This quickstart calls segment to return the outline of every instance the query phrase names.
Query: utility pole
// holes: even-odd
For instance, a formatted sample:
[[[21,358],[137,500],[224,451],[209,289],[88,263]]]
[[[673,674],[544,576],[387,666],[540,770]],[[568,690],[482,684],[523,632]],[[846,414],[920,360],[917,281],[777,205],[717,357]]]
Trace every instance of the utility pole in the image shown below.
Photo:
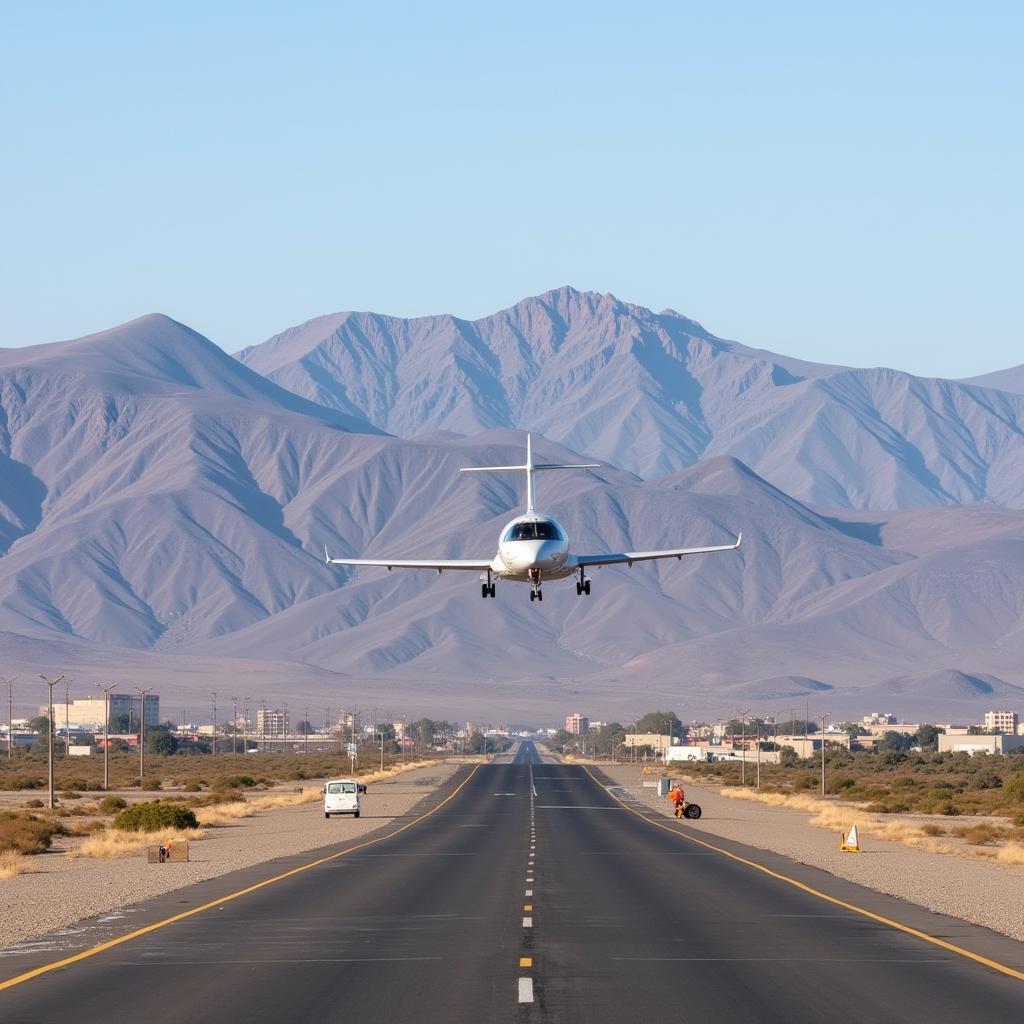
[[[746,757],[745,734],[745,725],[746,717],[750,709],[743,710],[737,709],[737,714],[741,715],[741,736],[742,750],[741,773],[741,786],[745,786],[745,765]]]
[[[118,685],[114,683],[106,687],[101,684],[97,684],[103,692],[104,696],[105,709],[104,718],[104,757],[103,788],[105,792],[108,788],[108,783],[109,779],[108,770],[109,746],[109,705],[110,691]]]
[[[238,698],[236,694],[231,696],[233,710],[232,727],[232,755],[237,756],[237,738]]]
[[[304,716],[303,729],[304,739],[303,748],[304,754],[308,754],[308,743],[310,723],[309,720],[309,712],[308,701],[304,707]]]
[[[247,736],[248,730],[248,703],[250,698],[249,695],[244,695],[243,726],[243,754],[248,754],[248,740]]]
[[[351,713],[351,722],[350,741],[351,745],[350,762],[351,766],[350,770],[352,775],[355,776],[358,747],[356,743],[355,735],[357,711],[354,708]]]
[[[67,757],[70,746],[69,699],[69,690],[72,680],[65,680],[65,753]]]
[[[145,702],[146,696],[153,688],[152,686],[145,689],[135,687],[140,695],[140,729],[139,740],[140,770],[139,774],[140,788],[144,777],[144,753],[145,731]]]
[[[756,774],[756,789],[760,789],[761,750],[760,742],[760,719],[755,719],[756,731],[756,761],[757,765]]]
[[[825,760],[825,734],[826,720],[830,717],[830,713],[825,713],[817,716],[822,722],[821,731],[821,795],[825,796],[825,773],[826,769]]]
[[[212,699],[213,720],[212,749],[213,756],[216,756],[217,750],[217,693],[214,689],[211,693]]]
[[[380,731],[380,771],[383,772],[384,768],[384,736],[383,729],[381,726]]]
[[[48,736],[47,740],[48,756],[48,806],[51,810],[55,805],[54,797],[53,756],[54,736],[53,715],[53,687],[64,680],[64,676],[62,675],[51,680],[41,674],[40,677],[48,687]]]
[[[10,678],[0,677],[7,686],[9,691],[8,708],[8,738],[7,751],[9,761],[12,757],[13,745],[13,684],[20,676],[16,676]]]

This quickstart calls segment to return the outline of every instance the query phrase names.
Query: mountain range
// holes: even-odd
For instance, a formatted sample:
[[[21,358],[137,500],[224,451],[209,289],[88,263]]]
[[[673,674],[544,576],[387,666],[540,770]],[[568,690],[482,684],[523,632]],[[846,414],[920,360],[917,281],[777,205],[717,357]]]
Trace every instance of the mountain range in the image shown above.
[[[995,703],[1024,706],[1024,483],[1021,479],[1024,397],[989,381],[959,382],[807,363],[719,339],[685,317],[563,287],[474,323],[445,316],[407,320],[356,312],[319,318],[230,357],[201,334],[157,314],[82,339],[0,351],[0,651],[5,673],[67,671],[87,688],[100,678],[160,687],[167,707],[196,702],[212,688],[293,704],[385,706],[394,711],[547,720],[571,709],[617,717],[665,702],[692,716],[733,714],[737,702],[771,712],[808,699],[838,715],[877,709],[954,718]],[[485,602],[466,575],[328,569],[322,552],[467,557],[493,554],[499,529],[523,504],[518,477],[458,474],[459,466],[521,462],[524,426],[532,429],[541,459],[603,461],[601,470],[540,480],[539,504],[567,525],[576,551],[721,543],[742,529],[744,545],[736,554],[600,570],[590,599],[552,583],[541,606],[529,603],[525,588],[499,584],[498,600]]]

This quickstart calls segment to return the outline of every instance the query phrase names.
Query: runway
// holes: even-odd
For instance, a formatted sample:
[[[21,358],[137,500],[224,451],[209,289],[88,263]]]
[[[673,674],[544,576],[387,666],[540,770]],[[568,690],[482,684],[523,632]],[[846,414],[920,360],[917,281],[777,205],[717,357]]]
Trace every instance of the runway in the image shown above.
[[[151,1024],[190,1021],[294,1022],[316,1020],[464,1022],[498,1021],[613,1022],[636,1019],[673,1021],[810,1022],[835,1017],[909,1021],[963,1020],[1018,1021],[1024,1011],[1024,982],[797,887],[797,883],[1022,971],[1023,945],[962,922],[942,917],[769,854],[716,839],[711,849],[683,837],[702,838],[699,825],[646,822],[582,767],[542,763],[531,743],[521,745],[512,762],[462,769],[435,800],[436,811],[393,827],[405,830],[224,877],[170,894],[140,909],[139,920],[155,929],[0,991],[0,1021],[99,1022],[131,1015]],[[32,960],[0,960],[0,983],[48,963],[43,954]],[[731,858],[729,853],[769,867],[777,878]],[[208,908],[163,926],[168,917],[208,903]],[[248,893],[247,886],[292,872]]]

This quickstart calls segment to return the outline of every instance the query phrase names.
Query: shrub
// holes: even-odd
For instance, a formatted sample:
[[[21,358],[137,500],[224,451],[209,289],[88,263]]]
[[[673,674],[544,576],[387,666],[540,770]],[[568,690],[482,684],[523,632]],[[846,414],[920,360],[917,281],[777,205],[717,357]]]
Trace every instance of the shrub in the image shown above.
[[[1016,812],[1013,819],[1014,825],[1018,827],[1024,827],[1024,809]]]
[[[215,784],[215,788],[220,789],[254,788],[257,784],[257,780],[249,775],[232,775],[234,776],[223,777],[217,780]]]
[[[942,827],[936,824],[929,823],[924,825],[921,830],[924,835],[933,837],[945,835],[947,834],[946,830]]]
[[[66,830],[59,822],[52,820],[44,820],[32,815],[19,814],[12,812],[0,812],[0,852],[12,851],[24,854],[40,854],[50,847],[53,836],[66,834]]]
[[[162,785],[161,780],[157,777],[150,776],[142,779],[140,788],[146,791],[159,791]]]
[[[186,792],[194,793],[202,791],[202,786],[200,782],[196,780],[188,780],[183,787]]]
[[[842,792],[844,790],[853,788],[856,784],[856,780],[852,776],[846,775],[835,775],[829,781],[827,787],[827,792],[833,794]]]
[[[994,770],[989,768],[975,776],[971,784],[971,788],[982,790],[1001,788],[1003,785],[1003,781],[1000,775]]]
[[[43,778],[23,775],[11,775],[0,778],[0,789],[7,791],[40,789],[46,787],[47,783]]]
[[[99,810],[105,814],[113,814],[129,806],[124,799],[116,796],[107,796],[100,801],[99,806]]]
[[[966,830],[963,837],[968,844],[975,845],[987,845],[991,844],[998,838],[1001,833],[989,824],[980,824]]]
[[[37,798],[33,798],[25,802],[24,805],[27,808],[41,808],[45,806],[43,801]]]
[[[1018,803],[1024,803],[1024,771],[1019,771],[1013,775],[1009,781],[1004,785],[1004,794],[1011,800]]]
[[[817,781],[815,775],[808,773],[799,773],[794,780],[794,789],[799,790],[807,790],[815,788]]]
[[[150,802],[137,804],[120,811],[114,820],[113,827],[121,831],[144,832],[158,831],[166,828],[183,829],[193,829],[198,827],[198,821],[193,811],[181,805]]]
[[[60,792],[60,798],[64,800],[77,800],[82,798],[82,793],[72,789],[67,789]]]
[[[899,776],[893,780],[892,785],[895,788],[912,787],[918,785],[918,780],[910,776]]]

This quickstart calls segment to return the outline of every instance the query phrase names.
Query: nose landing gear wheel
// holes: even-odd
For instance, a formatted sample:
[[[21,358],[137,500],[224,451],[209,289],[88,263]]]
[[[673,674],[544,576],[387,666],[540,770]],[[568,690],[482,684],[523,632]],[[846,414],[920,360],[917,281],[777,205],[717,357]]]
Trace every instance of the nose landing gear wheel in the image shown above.
[[[531,591],[530,596],[531,602],[535,600],[542,601],[543,597],[542,591],[538,589],[539,590]]]
[[[683,812],[686,818],[691,819],[697,819],[701,817],[702,811],[700,805],[692,804],[687,804]]]

